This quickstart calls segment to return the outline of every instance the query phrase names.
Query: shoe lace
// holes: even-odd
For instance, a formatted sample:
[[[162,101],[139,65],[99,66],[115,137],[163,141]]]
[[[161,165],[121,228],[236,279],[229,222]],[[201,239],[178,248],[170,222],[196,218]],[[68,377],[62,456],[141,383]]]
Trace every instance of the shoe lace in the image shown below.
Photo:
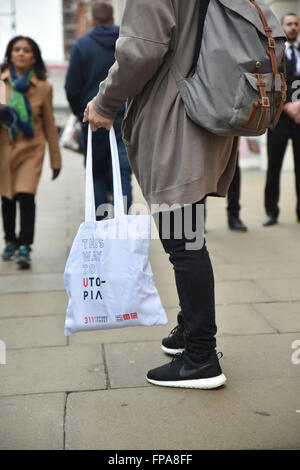
[[[176,361],[181,359],[184,355],[184,351],[182,352],[176,353],[172,358],[170,365],[171,368],[173,364]]]
[[[171,331],[169,335],[169,337],[174,336],[172,335],[177,334],[180,327],[180,326],[178,323]]]

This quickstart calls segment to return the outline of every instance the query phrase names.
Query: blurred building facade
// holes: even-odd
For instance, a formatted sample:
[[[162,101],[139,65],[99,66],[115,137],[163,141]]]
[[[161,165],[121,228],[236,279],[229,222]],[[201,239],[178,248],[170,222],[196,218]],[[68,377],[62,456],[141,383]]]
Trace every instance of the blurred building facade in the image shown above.
[[[4,54],[6,45],[10,38],[18,34],[26,35],[30,36],[37,41],[42,50],[43,56],[48,63],[63,63],[68,60],[71,47],[76,37],[84,35],[88,29],[88,18],[90,14],[90,7],[94,0],[0,0],[0,57],[2,58]],[[105,0],[114,6],[116,24],[120,22],[125,0]]]
[[[65,96],[64,83],[70,52],[75,39],[85,34],[89,30],[88,20],[90,13],[90,7],[94,0],[0,0],[0,63],[2,63],[7,44],[12,37],[16,35],[30,36],[39,44],[49,72],[49,79],[54,87],[54,102],[56,118],[60,127],[70,112],[69,107]],[[106,0],[114,6],[115,22],[119,25],[122,14],[125,0]]]
[[[85,34],[89,30],[88,21],[90,13],[90,7],[94,0],[0,0],[0,62],[1,64],[8,41],[17,34],[27,35],[33,38],[40,45],[43,57],[49,70],[49,78],[54,87],[54,103],[56,116],[60,126],[63,122],[70,113],[64,90],[64,82],[70,51],[76,38]],[[279,19],[284,13],[291,12],[300,13],[300,0],[265,0]],[[105,0],[113,5],[115,14],[115,21],[119,25],[126,0]],[[265,146],[265,139],[261,138],[262,157],[257,158],[262,168],[266,167]],[[290,154],[284,164],[286,168],[292,168],[292,159]]]

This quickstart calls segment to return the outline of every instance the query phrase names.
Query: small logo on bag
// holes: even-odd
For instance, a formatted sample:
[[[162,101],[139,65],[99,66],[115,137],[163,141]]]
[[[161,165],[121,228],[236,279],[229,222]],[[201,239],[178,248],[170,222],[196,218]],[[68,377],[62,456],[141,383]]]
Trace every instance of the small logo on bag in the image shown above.
[[[84,317],[84,324],[90,324],[103,323],[107,323],[108,321],[108,317],[106,316],[88,316]]]
[[[131,319],[137,319],[138,317],[138,316],[137,312],[132,313],[130,315]]]
[[[127,321],[129,320],[138,319],[138,313],[136,312],[132,312],[134,313],[128,313],[121,315],[116,315],[115,318],[117,322]]]
[[[124,320],[137,319],[138,317],[138,316],[137,312],[133,312],[135,313],[125,314],[124,313],[123,318]]]

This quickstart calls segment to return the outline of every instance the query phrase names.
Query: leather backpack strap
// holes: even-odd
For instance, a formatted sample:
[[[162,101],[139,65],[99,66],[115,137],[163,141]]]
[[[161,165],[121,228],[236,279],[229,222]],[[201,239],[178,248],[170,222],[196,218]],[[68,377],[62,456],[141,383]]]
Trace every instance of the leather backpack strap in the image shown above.
[[[251,123],[254,119],[258,110],[259,105],[259,101],[258,100],[253,103],[251,111],[249,117],[247,121],[242,127],[247,128]]]
[[[251,123],[255,117],[258,110],[261,109],[259,120],[257,126],[257,132],[260,132],[263,128],[268,112],[270,108],[270,102],[268,97],[266,93],[266,84],[263,78],[263,74],[257,74],[257,80],[256,85],[260,92],[261,98],[254,102],[247,122],[242,127],[247,128]]]
[[[278,73],[278,68],[277,61],[275,53],[275,49],[276,43],[275,39],[272,37],[271,32],[272,34],[272,29],[268,24],[264,14],[259,6],[256,2],[255,0],[249,0],[254,6],[257,9],[262,21],[268,40],[267,48],[267,52],[270,56],[272,67],[273,72],[276,76]]]
[[[267,113],[270,108],[270,102],[268,96],[267,98],[266,89],[266,84],[263,78],[262,74],[257,74],[258,80],[256,84],[260,91],[261,97],[260,103],[261,107],[261,113],[257,128],[258,133],[263,127],[267,114]]]

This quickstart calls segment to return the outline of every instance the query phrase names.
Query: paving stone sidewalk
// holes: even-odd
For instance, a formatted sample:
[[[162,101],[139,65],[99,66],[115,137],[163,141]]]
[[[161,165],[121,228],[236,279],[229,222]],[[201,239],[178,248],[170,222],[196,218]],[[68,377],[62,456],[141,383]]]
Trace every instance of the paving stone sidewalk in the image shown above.
[[[242,235],[228,230],[226,218],[226,200],[210,199],[207,205],[207,243],[213,263],[216,283],[216,311],[218,327],[218,350],[223,351],[222,368],[228,380],[223,388],[212,391],[185,390],[154,387],[146,382],[145,375],[148,370],[169,360],[160,349],[160,340],[175,326],[178,304],[172,268],[154,232],[150,253],[155,279],[170,322],[166,327],[136,328],[75,334],[67,339],[64,335],[64,324],[67,299],[63,284],[63,274],[66,258],[79,225],[83,221],[84,198],[84,174],[82,157],[76,153],[64,151],[64,171],[56,181],[51,182],[51,174],[46,161],[37,198],[37,225],[31,272],[18,271],[15,262],[0,262],[0,339],[6,344],[6,364],[0,366],[0,449],[109,449],[148,450],[171,449],[183,450],[202,449],[300,449],[300,224],[296,224],[294,178],[292,173],[282,174],[280,225],[264,228],[261,224],[264,214],[263,208],[264,172],[257,170],[242,170],[242,218],[250,230]],[[138,187],[134,185],[135,202],[143,202]]]

